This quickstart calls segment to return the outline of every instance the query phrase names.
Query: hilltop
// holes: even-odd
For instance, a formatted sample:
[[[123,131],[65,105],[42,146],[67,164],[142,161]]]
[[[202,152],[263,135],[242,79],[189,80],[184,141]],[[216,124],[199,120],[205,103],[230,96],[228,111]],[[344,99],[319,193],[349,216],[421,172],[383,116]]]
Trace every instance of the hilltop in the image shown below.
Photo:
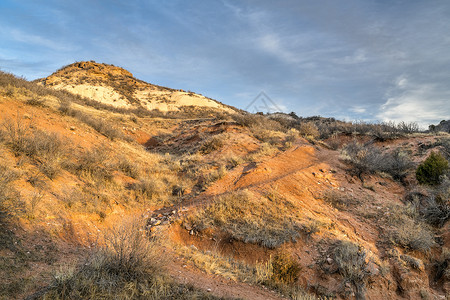
[[[177,91],[138,81],[127,71],[117,67],[89,62],[72,64],[37,82],[30,82],[0,72],[0,299],[93,299],[98,298],[207,299],[438,299],[450,294],[450,184],[448,170],[434,186],[420,184],[415,177],[416,168],[433,152],[440,153],[445,160],[450,159],[450,135],[446,133],[423,133],[412,123],[354,123],[319,117],[302,118],[292,114],[255,115],[227,107],[185,107],[178,104],[178,110],[162,112],[141,104],[137,91],[149,91],[150,103],[155,91],[172,95]],[[118,95],[117,101],[108,102],[104,94],[73,94],[69,88],[92,91],[103,88]]]
[[[217,101],[192,92],[186,92],[182,90],[177,90],[147,83],[133,77],[132,73],[122,68],[107,64],[97,63],[93,61],[75,62],[60,69],[46,78],[36,80],[37,83],[56,89],[62,89],[87,98],[109,105],[119,108],[134,108],[143,107],[149,110],[157,110],[162,112],[173,111],[182,111],[191,108],[203,108],[226,112],[233,112],[234,108],[225,105]]]

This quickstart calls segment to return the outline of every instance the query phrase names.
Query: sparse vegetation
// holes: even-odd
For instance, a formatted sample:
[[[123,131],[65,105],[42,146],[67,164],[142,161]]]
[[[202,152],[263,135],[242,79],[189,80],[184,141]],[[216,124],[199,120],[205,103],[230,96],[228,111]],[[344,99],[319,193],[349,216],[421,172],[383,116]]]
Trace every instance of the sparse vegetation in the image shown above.
[[[416,162],[431,151],[439,151],[448,160],[450,142],[446,135],[415,134],[418,130],[415,123],[387,123],[343,122],[330,118],[314,117],[302,118],[292,114],[275,114],[219,113],[212,108],[184,107],[175,112],[149,111],[135,103],[134,88],[126,76],[118,83],[112,75],[106,79],[113,88],[137,106],[131,109],[116,107],[43,86],[0,72],[0,90],[2,111],[0,132],[0,298],[23,298],[43,285],[50,285],[32,296],[48,299],[108,298],[129,299],[214,299],[214,290],[207,293],[173,281],[166,273],[160,259],[168,259],[189,275],[203,276],[183,264],[192,265],[208,273],[253,285],[275,290],[283,297],[294,299],[316,299],[301,289],[305,285],[321,297],[363,297],[372,275],[396,280],[396,264],[390,270],[387,258],[378,253],[369,253],[361,245],[374,245],[403,269],[416,273],[431,272],[430,281],[419,282],[414,290],[416,297],[421,291],[437,293],[448,278],[448,255],[438,256],[441,245],[447,243],[444,231],[450,217],[450,182],[445,170],[438,184],[414,186],[412,156]],[[342,154],[354,174],[366,180],[362,183],[342,173],[333,150],[343,146]],[[147,218],[146,228],[136,224],[125,227],[117,226],[117,220],[132,212]],[[86,254],[87,248],[93,249],[85,261],[67,271],[57,272],[53,281],[50,274],[69,260]],[[293,165],[292,170],[283,170],[272,164],[285,156]],[[398,202],[405,188],[415,195],[405,205]],[[116,227],[104,239],[97,237],[110,223]],[[311,158],[295,159],[304,146]],[[93,79],[83,74],[72,82],[88,82]],[[349,241],[333,243],[330,239],[345,235]],[[408,136],[412,138],[386,143],[382,141]],[[256,249],[259,261],[255,261],[248,249]],[[178,245],[161,245],[160,237]],[[161,95],[157,100],[166,103],[173,100]],[[312,263],[322,253],[324,258],[318,264]],[[374,287],[379,293],[386,287],[382,284]],[[202,278],[215,283],[215,276]],[[232,290],[234,283],[230,281],[225,284]],[[333,286],[342,275],[342,284]],[[403,187],[388,178],[403,182]],[[312,276],[325,276],[318,281]]]
[[[332,206],[338,209],[344,209],[360,204],[361,201],[353,197],[340,192],[334,190],[330,190],[330,191],[325,192],[323,196],[323,199]]]
[[[414,251],[428,252],[431,248],[431,247],[435,245],[434,236],[428,226],[419,219],[418,218],[417,212],[414,207],[408,206],[404,208],[400,207],[393,207],[387,219],[388,224],[392,226],[392,228],[388,234],[391,241],[395,244],[409,250]]]
[[[209,274],[215,274],[231,280],[261,285],[272,289],[283,295],[295,300],[316,300],[317,298],[296,285],[296,279],[299,275],[300,268],[297,261],[286,251],[281,251],[277,254],[275,260],[271,257],[266,261],[253,264],[247,264],[235,259],[231,257],[225,257],[216,252],[206,251],[201,251],[193,247],[185,247],[177,248],[177,252],[194,264],[198,268]]]
[[[366,282],[369,276],[369,272],[367,270],[367,254],[365,249],[358,245],[347,241],[340,241],[334,245],[332,252],[332,256],[338,271],[344,278],[344,283],[349,282],[353,287],[356,299],[365,299],[365,289]]]
[[[138,182],[131,184],[129,188],[137,192],[138,195],[144,199],[147,199],[153,202],[156,202],[156,197],[163,193],[163,183],[158,180],[153,179],[149,178],[143,178],[145,179],[140,179]]]
[[[379,172],[383,172],[391,175],[395,180],[403,181],[408,171],[412,167],[412,163],[407,154],[398,150],[383,153],[379,148],[369,144],[361,144],[355,141],[353,141],[345,146],[342,152],[344,160],[351,164],[352,167],[351,172],[362,180],[363,178],[363,174],[369,174]]]
[[[285,215],[287,208],[280,205],[266,205],[270,200],[263,198],[257,198],[254,194],[249,191],[244,190],[227,194],[216,199],[212,204],[207,206],[197,214],[189,217],[185,222],[191,223],[193,228],[200,231],[211,227],[225,232],[235,239],[248,243],[252,243],[259,244],[268,248],[274,248],[299,236],[299,226]]]
[[[205,141],[202,145],[199,150],[202,154],[208,154],[221,148],[224,146],[224,142],[223,137],[215,136],[213,136],[213,137]]]
[[[7,227],[9,220],[13,212],[19,207],[13,202],[18,202],[19,193],[9,184],[18,178],[18,174],[10,169],[6,164],[0,164],[0,239],[1,243],[0,249],[6,245],[5,238],[9,234],[9,230]]]
[[[200,291],[190,286],[177,284],[164,273],[164,264],[161,259],[159,247],[146,236],[141,226],[132,223],[129,225],[116,228],[105,236],[105,245],[97,247],[88,260],[75,270],[56,275],[54,281],[40,298],[45,299],[136,299],[142,298],[149,299],[220,299]]]
[[[113,162],[108,154],[110,153],[111,149],[105,144],[100,144],[90,149],[85,151],[79,154],[77,161],[72,165],[68,165],[69,169],[72,168],[81,176],[93,178],[97,180],[105,181],[109,181],[112,179],[114,168]]]
[[[43,174],[52,179],[60,172],[62,163],[65,157],[66,153],[65,141],[56,133],[48,133],[38,129],[34,129],[32,125],[28,125],[18,118],[17,120],[8,119],[3,122],[0,134],[2,136],[6,143],[16,155],[24,155],[30,157],[37,165]]]

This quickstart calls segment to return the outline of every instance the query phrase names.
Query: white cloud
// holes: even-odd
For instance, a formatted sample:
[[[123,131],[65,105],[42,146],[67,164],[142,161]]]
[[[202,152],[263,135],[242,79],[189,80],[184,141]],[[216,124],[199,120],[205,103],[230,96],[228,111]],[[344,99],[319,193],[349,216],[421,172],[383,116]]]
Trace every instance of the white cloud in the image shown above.
[[[269,33],[271,34],[266,34],[261,36],[257,39],[259,46],[265,51],[269,53],[274,55],[283,61],[287,63],[300,63],[299,56],[295,52],[291,51],[284,46],[282,40],[279,36]]]
[[[355,107],[351,107],[350,110],[351,111],[355,113],[364,113],[366,112],[366,108],[359,106],[353,106]]]
[[[15,41],[48,48],[58,51],[62,51],[75,50],[71,44],[65,43],[57,42],[39,35],[26,33],[18,29],[12,28],[4,28],[0,30],[1,34],[5,36],[9,36]]]
[[[383,121],[396,121],[417,122],[422,128],[426,128],[431,124],[443,119],[448,119],[450,116],[450,91],[436,84],[425,84],[411,83],[404,77],[400,77],[395,82],[395,88],[389,92],[388,97],[385,103],[381,105],[377,118]]]

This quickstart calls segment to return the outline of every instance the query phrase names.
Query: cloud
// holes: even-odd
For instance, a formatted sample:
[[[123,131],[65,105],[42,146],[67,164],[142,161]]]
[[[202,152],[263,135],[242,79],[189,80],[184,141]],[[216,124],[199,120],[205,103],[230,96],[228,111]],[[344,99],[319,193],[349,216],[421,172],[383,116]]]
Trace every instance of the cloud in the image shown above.
[[[450,97],[450,90],[445,86],[435,83],[420,83],[412,82],[403,75],[395,80],[394,87],[388,92],[386,101],[380,107],[377,117],[383,121],[396,121],[417,122],[421,127],[426,128],[431,124],[439,120],[450,118],[450,107],[449,103]]]
[[[361,114],[366,112],[366,108],[359,106],[353,106],[355,107],[351,107],[350,110],[351,111],[355,113]]]
[[[115,64],[128,69],[138,78],[161,85],[195,91],[242,108],[263,90],[278,103],[284,103],[283,110],[294,111],[299,115],[321,115],[368,120],[410,120],[422,123],[435,123],[449,116],[448,106],[450,66],[450,38],[449,3],[429,3],[414,1],[405,5],[400,2],[367,1],[349,0],[341,3],[332,0],[316,1],[284,1],[222,0],[205,5],[201,0],[164,2],[158,1],[64,1],[50,0],[37,4],[32,1],[21,2],[5,0],[7,9],[0,9],[0,66],[5,70],[31,78],[49,74],[59,67],[77,60],[93,60]],[[39,66],[31,66],[35,62],[40,62]]]
[[[11,39],[17,42],[24,43],[35,46],[48,48],[57,51],[61,51],[76,50],[72,44],[65,42],[59,42],[39,35],[27,33],[15,28],[1,28],[1,34],[6,36],[9,35]]]

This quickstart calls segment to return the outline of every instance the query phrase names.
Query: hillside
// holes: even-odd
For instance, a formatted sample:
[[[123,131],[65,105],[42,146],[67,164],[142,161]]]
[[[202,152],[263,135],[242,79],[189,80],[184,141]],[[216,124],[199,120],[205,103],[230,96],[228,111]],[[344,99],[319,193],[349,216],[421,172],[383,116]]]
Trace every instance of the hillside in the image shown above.
[[[64,67],[47,77],[42,79],[38,79],[36,82],[45,86],[57,89],[63,89],[78,95],[109,105],[120,108],[132,108],[143,107],[149,110],[157,110],[162,112],[183,110],[191,107],[200,108],[204,108],[226,112],[232,112],[233,108],[222,104],[214,100],[195,93],[172,89],[147,83],[141,80],[134,78],[131,73],[119,67],[90,61],[86,62],[78,62]]]
[[[30,82],[0,72],[0,299],[9,299],[326,299],[443,299],[450,294],[450,185],[448,170],[437,185],[419,184],[414,171],[433,151],[450,160],[450,135],[446,133],[420,133],[414,124],[379,124],[353,123],[318,117],[301,118],[291,114],[255,115],[231,109],[216,102],[205,111],[196,107],[186,110],[175,95],[193,97],[203,103],[207,98],[148,84],[135,79],[124,69],[89,62],[73,64],[38,82]],[[170,112],[153,111],[158,95],[173,99],[178,110]],[[74,94],[75,90],[91,92]]]

